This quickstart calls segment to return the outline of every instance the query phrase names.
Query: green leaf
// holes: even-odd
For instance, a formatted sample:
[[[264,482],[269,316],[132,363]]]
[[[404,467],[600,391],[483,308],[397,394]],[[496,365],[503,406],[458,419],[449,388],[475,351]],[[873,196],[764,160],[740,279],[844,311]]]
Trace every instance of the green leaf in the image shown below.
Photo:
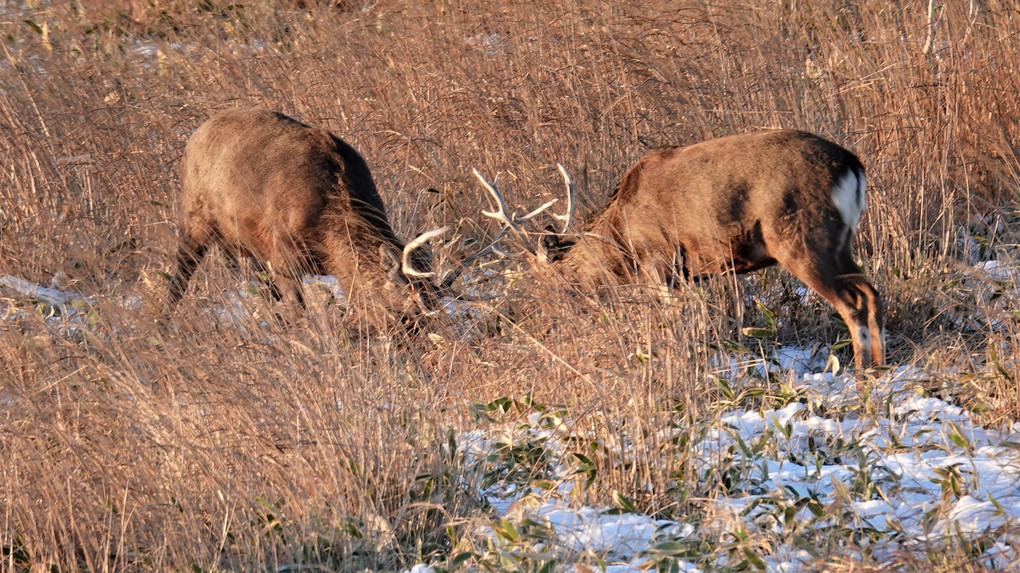
[[[836,351],[848,346],[853,342],[849,339],[843,339],[833,344],[831,350]]]
[[[728,340],[720,340],[719,344],[722,349],[731,352],[749,354],[749,350],[745,347],[737,342]]]
[[[993,517],[1001,517],[1007,514],[1004,509],[1001,505],[993,496],[990,492],[987,495],[988,501],[994,506],[996,511],[993,513]]]
[[[471,552],[462,552],[449,561],[449,570],[454,571],[467,561],[472,558],[477,559],[477,555]]]
[[[501,537],[511,542],[515,542],[520,538],[520,534],[516,527],[507,519],[501,519],[499,526],[493,526],[494,531]]]
[[[622,511],[629,513],[639,513],[633,501],[617,491],[613,491],[612,496],[613,500]]]
[[[777,331],[777,321],[775,316],[773,312],[768,309],[759,299],[755,299],[756,304],[761,311],[763,315],[765,321],[769,328],[773,331]]]
[[[498,411],[505,414],[510,410],[513,401],[508,397],[500,397],[490,402],[485,406],[488,411]]]
[[[755,553],[749,548],[743,548],[743,553],[747,559],[756,569],[761,570],[766,570],[766,565],[763,559]]]
[[[714,377],[713,380],[725,398],[729,400],[733,400],[734,396],[734,392],[726,380],[720,377]]]
[[[973,449],[968,439],[963,434],[959,427],[954,422],[948,422],[951,429],[948,436],[951,442],[955,445],[966,450]]]
[[[772,414],[771,418],[772,426],[780,432],[787,440],[791,439],[793,429],[791,421],[785,424],[782,424],[776,416]]]
[[[821,518],[824,514],[824,507],[818,500],[812,499],[807,505],[808,510],[816,517]]]
[[[669,541],[660,543],[651,548],[653,552],[665,555],[682,555],[687,554],[690,550],[688,544],[678,541]]]

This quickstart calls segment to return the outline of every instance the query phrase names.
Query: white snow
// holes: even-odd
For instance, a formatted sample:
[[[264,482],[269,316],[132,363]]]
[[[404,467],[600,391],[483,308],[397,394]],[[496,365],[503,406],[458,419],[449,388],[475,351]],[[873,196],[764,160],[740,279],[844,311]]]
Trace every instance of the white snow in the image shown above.
[[[547,532],[538,546],[554,555],[598,554],[609,572],[640,571],[660,552],[691,540],[710,539],[738,524],[754,535],[767,536],[775,542],[761,558],[768,571],[796,571],[813,556],[791,541],[793,534],[822,536],[833,528],[868,538],[861,542],[878,561],[914,547],[931,547],[955,538],[984,539],[987,548],[980,560],[991,567],[1018,562],[1020,517],[1020,424],[1001,428],[983,427],[959,406],[917,390],[930,375],[908,366],[891,369],[872,383],[870,403],[886,405],[878,412],[863,411],[857,381],[827,360],[826,349],[786,348],[750,367],[759,373],[781,371],[796,394],[786,405],[725,411],[709,421],[701,440],[690,445],[698,475],[706,475],[726,459],[732,471],[727,491],[706,501],[705,520],[696,524],[653,518],[628,507],[588,507],[572,489],[576,461],[570,461],[574,423],[547,412],[535,411],[525,420],[464,433],[456,439],[458,453],[468,469],[489,464],[502,451],[519,444],[540,444],[545,456],[542,470],[533,481],[489,471],[464,484],[489,505],[492,523],[472,535],[494,538],[500,523],[528,523]],[[88,298],[53,287],[43,287],[16,277],[0,276],[0,322],[10,319],[30,303],[44,302],[59,310],[60,320],[73,321],[82,329],[89,304]],[[712,375],[726,378],[749,368],[721,354]],[[978,268],[1000,281],[1016,277],[1016,268],[1002,268],[993,261]],[[333,277],[315,277],[305,282],[310,287],[322,286],[333,297],[343,296]],[[674,562],[679,571],[700,571],[695,564],[678,559]],[[410,568],[410,573],[427,573],[435,570],[427,563]],[[242,290],[227,297],[231,307],[248,294]],[[640,437],[623,437],[621,449]],[[217,311],[232,315],[237,308]]]
[[[784,528],[806,530],[835,526],[875,532],[874,554],[891,554],[916,542],[939,543],[957,535],[992,535],[994,542],[986,557],[1007,560],[1017,557],[1017,537],[1010,532],[1020,525],[1020,436],[1012,428],[1001,431],[980,427],[960,408],[937,398],[918,395],[911,381],[922,374],[907,367],[888,372],[880,381],[882,396],[892,405],[886,417],[843,416],[838,407],[846,398],[829,393],[830,386],[853,386],[853,378],[808,372],[796,383],[806,395],[815,395],[832,415],[816,414],[803,402],[793,402],[781,408],[756,411],[735,410],[723,413],[702,442],[694,446],[705,473],[726,456],[742,457],[737,440],[750,444],[766,438],[770,446],[747,463],[743,481],[730,496],[715,499],[720,514],[743,522],[747,529],[782,534]],[[554,534],[552,543],[567,552],[594,551],[623,571],[639,571],[647,557],[643,552],[658,543],[697,535],[694,526],[606,508],[579,507],[565,487],[545,490],[495,485],[479,492],[490,501],[496,519],[508,517],[545,524]],[[534,419],[522,429],[507,427],[494,439],[477,430],[461,437],[467,463],[509,442],[540,441],[555,457],[569,450],[567,432],[537,427]],[[833,508],[841,500],[841,515],[818,519],[805,506],[795,512],[794,523],[781,524],[767,514],[780,502],[791,504],[808,499],[816,500],[819,508]],[[794,570],[810,556],[792,545],[776,547],[765,564],[772,571]],[[553,477],[566,476],[566,465],[550,469]],[[818,461],[827,457],[840,457],[839,463]],[[682,570],[697,570],[691,563],[682,563]],[[948,484],[955,479],[959,491],[954,493]],[[570,427],[563,420],[557,428]]]

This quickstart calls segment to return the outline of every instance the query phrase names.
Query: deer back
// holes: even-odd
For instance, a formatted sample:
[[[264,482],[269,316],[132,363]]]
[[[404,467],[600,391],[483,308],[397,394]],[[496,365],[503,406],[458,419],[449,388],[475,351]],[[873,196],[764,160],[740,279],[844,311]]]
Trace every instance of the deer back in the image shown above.
[[[386,311],[404,312],[408,305],[407,286],[414,280],[400,272],[401,253],[405,246],[396,236],[386,216],[385,208],[365,160],[349,145],[326,130],[311,127],[279,113],[264,110],[248,109],[222,112],[199,127],[187,143],[182,164],[183,210],[182,241],[199,247],[211,241],[236,254],[251,256],[293,279],[304,272],[336,275],[352,302],[358,300],[366,304],[380,303]],[[410,253],[410,267],[423,273],[430,270],[431,258],[422,250]]]
[[[697,276],[727,271],[746,272],[774,264],[777,257],[809,257],[813,246],[849,243],[864,206],[863,194],[842,184],[848,173],[863,179],[863,166],[852,153],[825,139],[801,131],[769,131],[721,138],[686,147],[663,147],[644,155],[627,172],[605,208],[592,219],[576,242],[560,249],[559,262],[580,281],[598,284],[607,280],[634,281],[636,272],[653,272],[661,278],[678,275]]]
[[[607,205],[597,213],[581,234],[567,239],[571,210],[569,206],[563,233],[547,227],[535,267],[540,275],[553,273],[583,286],[597,286],[608,283],[645,283],[675,285],[687,278],[730,271],[748,272],[778,263],[832,304],[849,328],[858,368],[885,363],[884,309],[880,296],[852,257],[852,240],[865,204],[866,181],[863,166],[854,154],[820,137],[800,131],[769,131],[712,140],[684,148],[662,148],[646,154],[629,169]],[[520,226],[551,203],[521,217],[512,216],[497,188],[475,172],[498,205],[498,211],[482,213],[505,222],[497,241],[510,229],[519,235],[525,234]],[[573,185],[561,166],[568,192],[568,205],[572,205]]]

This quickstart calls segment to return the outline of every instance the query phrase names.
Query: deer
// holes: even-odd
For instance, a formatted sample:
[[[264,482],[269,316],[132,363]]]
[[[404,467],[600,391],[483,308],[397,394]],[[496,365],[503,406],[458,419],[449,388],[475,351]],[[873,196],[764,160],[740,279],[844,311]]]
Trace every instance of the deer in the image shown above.
[[[220,113],[199,126],[186,143],[181,166],[181,220],[176,265],[165,306],[167,312],[179,305],[191,277],[211,246],[219,246],[231,259],[249,258],[258,270],[270,276],[270,291],[275,300],[305,310],[301,279],[304,273],[336,275],[356,316],[360,312],[369,328],[382,329],[396,323],[411,323],[438,308],[440,297],[451,294],[448,283],[435,283],[431,255],[421,247],[448,231],[446,227],[427,231],[406,244],[398,238],[388,220],[385,206],[364,158],[350,145],[323,128],[309,126],[281,113],[260,109],[232,109]]]
[[[747,273],[779,264],[833,305],[849,329],[857,371],[885,364],[885,331],[882,299],[853,257],[852,248],[858,223],[865,208],[866,179],[863,164],[851,151],[814,134],[796,130],[769,130],[711,139],[685,147],[669,146],[652,150],[638,159],[626,172],[606,204],[591,217],[580,233],[569,233],[574,211],[574,186],[562,165],[558,166],[567,187],[567,213],[552,216],[565,224],[560,231],[549,225],[541,234],[539,249],[525,244],[536,273],[543,274],[551,270],[573,284],[591,288],[615,284],[649,283],[672,289],[685,282],[725,273]],[[475,170],[475,174],[498,208],[481,213],[504,224],[495,241],[511,234],[528,241],[533,233],[521,226],[555,203],[555,199],[522,216],[511,215],[499,188]]]

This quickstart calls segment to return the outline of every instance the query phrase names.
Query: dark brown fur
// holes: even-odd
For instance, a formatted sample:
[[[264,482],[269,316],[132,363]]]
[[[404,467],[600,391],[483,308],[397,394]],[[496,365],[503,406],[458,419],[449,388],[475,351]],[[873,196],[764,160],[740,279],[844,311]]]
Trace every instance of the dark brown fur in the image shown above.
[[[334,274],[346,291],[351,307],[375,327],[415,315],[421,305],[435,306],[435,290],[428,282],[403,276],[399,261],[404,245],[394,233],[366,162],[352,147],[326,130],[311,127],[278,113],[256,109],[225,111],[201,125],[188,140],[182,163],[182,216],[177,271],[170,288],[167,307],[175,307],[185,291],[190,277],[211,245],[218,245],[234,256],[247,256],[274,275],[274,295],[303,305],[300,280],[303,273]],[[428,271],[432,263],[427,255],[415,250],[412,265],[417,271]]]
[[[836,144],[807,133],[795,131],[771,131],[716,139],[684,148],[661,148],[642,157],[628,170],[607,206],[592,219],[580,237],[572,242],[549,236],[545,242],[547,257],[555,269],[574,282],[590,285],[651,281],[675,285],[678,280],[731,271],[745,273],[779,263],[830,302],[846,322],[852,335],[858,368],[884,363],[884,329],[882,304],[878,294],[853,259],[851,245],[855,229],[848,225],[833,201],[832,191],[850,172],[859,180],[857,209],[863,209],[864,168],[856,156]]]

